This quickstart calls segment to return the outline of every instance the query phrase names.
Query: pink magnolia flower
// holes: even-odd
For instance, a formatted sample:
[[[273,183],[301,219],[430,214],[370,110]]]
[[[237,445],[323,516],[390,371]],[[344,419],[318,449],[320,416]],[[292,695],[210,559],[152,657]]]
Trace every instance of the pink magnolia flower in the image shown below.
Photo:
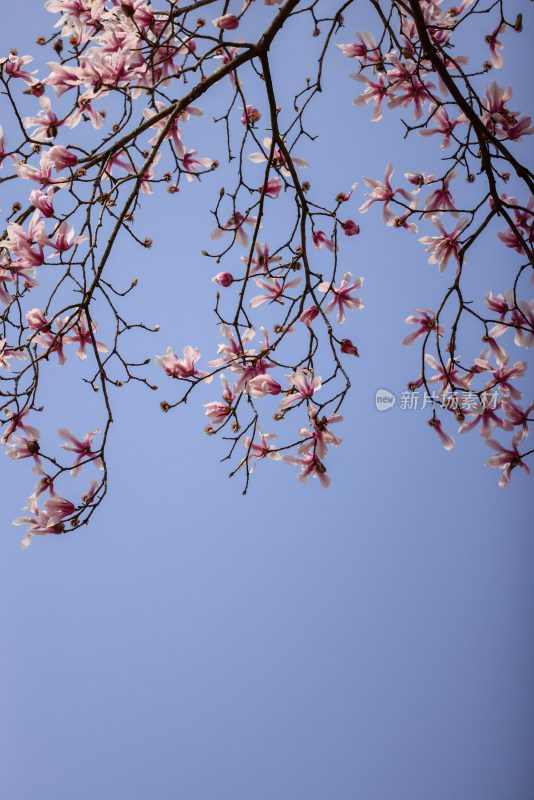
[[[213,281],[222,286],[226,288],[232,284],[233,280],[233,276],[228,272],[221,272],[212,278]]]
[[[442,150],[447,149],[450,145],[451,137],[455,128],[459,123],[458,119],[452,121],[450,120],[445,106],[437,106],[433,104],[429,107],[429,120],[437,124],[437,128],[426,128],[418,131],[419,135],[425,137],[429,137],[438,134],[443,134],[443,138],[440,147]]]
[[[327,445],[331,444],[336,447],[342,442],[342,438],[337,438],[330,430],[328,426],[343,421],[343,417],[336,413],[329,416],[318,417],[316,407],[310,403],[309,411],[311,430],[304,427],[299,430],[299,434],[305,441],[299,445],[297,452],[301,455],[311,453],[321,459],[325,458],[328,452]]]
[[[328,282],[323,282],[318,286],[318,290],[323,293],[331,292],[334,296],[325,307],[325,313],[329,313],[337,306],[337,321],[341,326],[345,319],[345,307],[351,312],[355,308],[359,309],[364,308],[364,304],[361,298],[352,297],[350,292],[360,289],[363,284],[363,278],[359,278],[352,282],[352,274],[348,271],[343,277],[338,289]]]
[[[91,502],[100,486],[97,480],[93,478],[91,478],[89,490],[81,495],[82,502],[86,505]]]
[[[436,432],[444,448],[449,451],[453,449],[454,445],[454,439],[448,434],[444,432],[442,428],[441,421],[436,418],[432,418],[428,423]]]
[[[230,388],[228,381],[224,375],[221,375],[221,381],[223,385],[223,402],[215,401],[205,404],[206,411],[205,413],[212,424],[220,424],[229,416],[232,410],[232,403],[235,397]]]
[[[460,264],[459,256],[460,244],[459,238],[464,229],[468,226],[469,222],[468,218],[464,217],[459,220],[451,233],[447,233],[438,217],[434,216],[432,219],[433,224],[437,227],[441,235],[436,237],[432,237],[426,236],[419,239],[422,244],[428,245],[426,251],[432,254],[428,261],[429,264],[438,263],[440,273],[443,273],[447,266],[451,255]]]
[[[300,321],[309,327],[310,327],[313,320],[317,317],[319,313],[319,309],[315,306],[310,306],[309,308],[305,309],[302,313],[299,318]]]
[[[51,160],[47,151],[45,151],[41,154],[40,163],[40,167],[38,168],[23,161],[18,161],[12,165],[20,178],[32,180],[40,184],[44,187],[53,184],[60,186],[65,185],[65,178],[52,178],[52,171],[56,166]]]
[[[207,169],[212,169],[218,164],[215,160],[208,158],[197,158],[196,156],[197,150],[191,150],[184,154],[182,165],[183,170],[186,172],[186,179],[190,182],[194,181],[194,176],[197,172],[199,167]]]
[[[43,230],[35,237],[39,244],[43,246],[49,246],[56,251],[48,256],[48,258],[53,258],[57,256],[61,253],[68,252],[71,248],[88,240],[88,236],[80,235],[73,239],[74,235],[74,226],[71,227],[69,232],[67,221],[63,220],[58,226],[54,232],[55,240],[50,239]]]
[[[254,338],[256,332],[253,327],[248,328],[240,334],[240,343],[234,336],[233,330],[223,322],[220,327],[222,336],[227,340],[228,344],[223,343],[219,345],[217,353],[221,358],[208,362],[208,367],[216,367],[226,363],[230,365],[238,359],[243,356],[253,355],[255,351],[242,348]]]
[[[459,217],[458,213],[455,209],[454,200],[449,188],[451,182],[457,175],[456,171],[452,170],[445,178],[442,182],[442,186],[426,197],[425,204],[425,212],[423,215],[424,218],[431,218],[437,212],[448,212],[455,217]]]
[[[33,73],[29,73],[22,68],[33,60],[33,57],[28,55],[20,57],[17,55],[16,51],[12,51],[8,57],[0,60],[0,65],[8,78],[20,78],[30,86],[37,81],[33,76],[37,71],[36,69]]]
[[[521,425],[525,436],[529,434],[528,420],[534,409],[534,400],[524,411],[520,406],[513,402],[511,398],[506,396],[500,401],[502,410],[511,421],[514,426]]]
[[[272,164],[275,169],[280,169],[281,174],[286,177],[290,177],[291,173],[288,167],[285,156],[276,146],[273,150]],[[248,157],[251,162],[256,163],[262,163],[268,161],[268,156],[263,153],[253,153]],[[291,156],[291,162],[295,167],[304,168],[308,166],[308,163],[303,159]],[[268,137],[263,138],[263,144],[266,150],[270,153],[272,145],[272,139]]]
[[[38,441],[36,439],[25,436],[14,435],[10,438],[12,443],[5,452],[8,457],[16,460],[26,458],[32,458],[37,465],[42,465],[38,455],[40,449]]]
[[[406,318],[405,322],[409,324],[415,324],[419,326],[415,331],[403,338],[402,344],[407,346],[411,345],[421,337],[427,335],[429,331],[435,330],[436,326],[436,320],[434,311],[426,309],[414,309],[415,313],[422,315],[418,316],[411,315]],[[438,329],[438,335],[441,336],[444,334],[444,328],[440,325]]]
[[[449,390],[454,387],[458,387],[463,390],[469,391],[469,383],[468,379],[460,374],[458,368],[453,366],[450,357],[446,366],[446,368],[431,355],[427,353],[424,358],[426,363],[438,372],[429,379],[427,379],[429,383],[436,383],[441,381],[442,384],[437,396],[444,396],[448,394]]]
[[[321,377],[314,377],[313,372],[306,368],[301,368],[286,376],[292,386],[290,393],[280,402],[279,409],[283,411],[290,407],[293,403],[303,400],[309,400],[321,387]]]
[[[243,445],[247,451],[247,455],[242,461],[239,468],[247,464],[248,469],[248,460],[252,457],[256,459],[248,473],[251,474],[260,460],[266,457],[272,460],[281,460],[281,455],[277,448],[273,445],[269,444],[269,440],[277,439],[277,435],[272,433],[263,434],[259,425],[256,425],[256,432],[259,436],[259,443],[253,442],[249,436],[245,437],[242,441]]]
[[[505,449],[498,441],[491,439],[486,439],[486,444],[496,451],[496,455],[491,456],[486,462],[486,466],[493,467],[497,467],[503,472],[499,483],[500,488],[506,488],[510,483],[512,470],[518,466],[529,476],[530,471],[527,465],[522,459],[518,451],[519,446],[523,440],[525,433],[521,430],[516,432],[512,439],[512,449]]]
[[[493,381],[488,382],[484,388],[485,390],[498,386],[500,391],[504,394],[509,395],[515,399],[522,399],[522,393],[509,382],[524,376],[528,366],[528,363],[524,361],[517,362],[511,366],[508,366],[510,361],[510,355],[506,357],[497,370],[489,365],[493,375]]]
[[[255,247],[255,251],[256,255],[250,260],[250,267],[248,273],[250,275],[254,275],[261,271],[265,273],[268,271],[270,264],[278,263],[283,260],[281,256],[271,256],[269,246],[265,243],[260,243],[256,240]],[[249,263],[249,258],[246,256],[241,256],[241,259],[247,267]]]
[[[359,208],[359,213],[365,213],[374,202],[383,202],[383,218],[386,225],[391,226],[395,223],[395,215],[388,205],[396,194],[400,194],[410,205],[412,198],[403,188],[393,190],[390,181],[394,168],[392,164],[388,163],[385,173],[384,183],[371,178],[364,177],[365,184],[372,190],[371,194],[365,193],[372,198],[366,202]]]
[[[178,119],[175,119],[170,128],[164,136],[164,140],[172,140],[177,154],[182,159],[185,155],[185,147],[180,137],[182,132],[178,124]],[[165,117],[155,122],[152,127],[156,129],[156,134],[147,142],[154,147],[161,133],[168,123],[168,117]],[[164,111],[166,107],[164,103],[160,101],[155,101],[156,111],[146,107],[143,112],[143,116],[148,120],[152,119],[156,114]],[[190,151],[194,155],[197,151]]]
[[[57,433],[66,443],[59,445],[64,449],[77,455],[70,471],[74,479],[82,470],[82,466],[84,462],[90,460],[97,469],[104,470],[104,465],[102,459],[92,449],[92,441],[95,435],[99,433],[101,429],[96,429],[86,434],[83,440],[77,439],[71,431],[64,428],[60,428]]]
[[[26,128],[31,128],[35,127],[37,129],[30,135],[33,140],[45,142],[45,140],[55,138],[59,128],[66,123],[60,120],[52,110],[50,99],[42,95],[39,100],[42,108],[37,117],[25,117],[22,121]]]
[[[9,444],[11,440],[13,432],[18,429],[23,431],[28,439],[36,441],[40,438],[40,433],[38,429],[24,422],[24,418],[28,416],[30,409],[27,407],[19,412],[13,412],[7,408],[4,411],[9,421],[9,425],[0,440],[3,445]]]
[[[49,218],[54,215],[53,203],[54,191],[53,187],[48,187],[46,194],[45,194],[39,190],[32,190],[30,197],[30,203],[38,210],[39,210],[44,217]]]
[[[344,222],[340,223],[345,235],[350,236],[358,235],[360,232],[360,227],[353,220],[349,219]]]
[[[347,202],[353,194],[354,190],[358,184],[356,181],[351,187],[351,188],[348,193],[341,192],[336,195],[336,202],[340,203],[343,202]]]
[[[26,507],[33,516],[24,516],[16,518],[12,523],[15,525],[27,524],[29,527],[21,542],[21,549],[26,549],[30,544],[34,535],[60,534],[64,532],[64,526],[62,522],[62,512],[66,510],[67,506],[63,504],[56,508],[46,509],[39,509],[34,495],[28,499]],[[70,503],[62,498],[61,498],[64,504]],[[70,514],[75,509],[73,505]]]
[[[485,403],[478,402],[471,408],[462,409],[464,415],[473,417],[470,421],[464,420],[459,427],[459,433],[463,434],[472,430],[480,423],[479,434],[485,438],[491,437],[493,431],[496,426],[503,430],[510,431],[514,428],[513,423],[508,419],[504,419],[498,416],[497,411],[502,410],[502,399],[497,404],[495,408]]]
[[[232,30],[236,29],[239,25],[239,18],[233,14],[225,14],[211,21],[217,27],[224,30]]]
[[[361,34],[356,31],[355,34],[357,41],[345,45],[341,43],[337,45],[346,57],[351,58],[358,58],[363,65],[370,63],[375,63],[380,60],[381,56],[380,50],[377,46],[373,35],[369,31],[365,30]]]
[[[280,177],[276,176],[268,180],[267,184],[259,187],[259,191],[264,193],[268,197],[273,199],[277,199],[279,195],[282,188],[282,182]]]
[[[171,346],[169,346],[165,355],[161,356],[155,356],[155,360],[158,365],[163,368],[167,375],[175,379],[180,379],[197,377],[204,380],[205,383],[211,383],[213,376],[206,372],[195,369],[195,364],[201,357],[199,350],[188,345],[184,349],[184,358],[179,360],[173,352]]]
[[[81,312],[77,322],[72,329],[69,326],[69,335],[64,337],[64,341],[68,343],[73,343],[77,342],[79,345],[76,355],[79,360],[83,360],[87,358],[87,345],[93,346],[93,336],[98,330],[98,324],[95,320],[91,322],[91,330],[89,330],[85,312]],[[103,343],[99,342],[95,342],[96,350],[103,353],[109,352],[109,348]]]
[[[316,230],[312,235],[312,241],[316,249],[321,250],[323,245],[331,252],[336,252],[337,248],[335,242],[332,240],[327,238],[326,234],[320,230]]]
[[[8,348],[6,339],[0,339],[0,367],[10,371],[9,359],[21,360],[25,360],[28,356],[27,352],[23,350]]]
[[[341,342],[341,347],[340,349],[342,353],[352,355],[359,357],[359,353],[356,347],[350,339],[343,339]]]
[[[360,106],[366,105],[370,102],[374,102],[374,108],[371,121],[379,121],[382,117],[382,103],[385,97],[387,99],[392,96],[389,90],[389,86],[384,80],[383,74],[379,72],[377,81],[373,81],[361,74],[357,73],[348,76],[357,81],[366,85],[365,91],[353,100],[353,105]]]
[[[417,188],[411,191],[413,195],[417,195],[420,191],[421,187],[435,181],[435,175],[428,175],[425,172],[421,173],[405,172],[405,177],[408,182]]]
[[[254,278],[254,281],[259,288],[268,293],[264,295],[259,295],[251,299],[249,306],[254,308],[267,301],[283,304],[283,297],[286,290],[297,286],[300,282],[300,277],[287,281],[282,278],[281,284],[279,279],[284,273],[280,273],[278,276],[269,278]]]
[[[76,155],[63,146],[55,145],[48,150],[48,159],[55,169],[56,173],[63,169],[68,167],[71,168],[75,166],[78,160]]]
[[[492,64],[494,68],[501,69],[504,62],[502,55],[496,51],[498,50],[502,50],[503,46],[502,42],[497,38],[500,33],[504,33],[507,29],[507,25],[501,22],[497,26],[491,34],[485,37],[485,41],[489,46]]]
[[[331,481],[330,477],[326,473],[326,468],[316,455],[309,453],[303,457],[300,457],[289,454],[282,456],[281,460],[287,464],[300,466],[301,468],[298,478],[304,485],[310,476],[318,479],[325,490],[330,485]]]
[[[261,119],[261,114],[258,109],[249,104],[247,104],[243,110],[244,112],[240,120],[242,124],[246,126],[248,125],[252,126]]]
[[[271,376],[266,373],[262,374],[256,375],[248,380],[247,387],[248,393],[253,397],[258,398],[266,396],[267,394],[274,395],[278,395],[282,390],[280,384]]]
[[[235,212],[223,225],[212,230],[210,234],[210,239],[219,239],[228,231],[233,231],[236,241],[240,243],[242,246],[246,246],[249,241],[249,235],[242,229],[244,224],[255,227],[257,222],[257,217],[244,217],[244,215],[239,212]],[[262,226],[260,223],[260,229]]]

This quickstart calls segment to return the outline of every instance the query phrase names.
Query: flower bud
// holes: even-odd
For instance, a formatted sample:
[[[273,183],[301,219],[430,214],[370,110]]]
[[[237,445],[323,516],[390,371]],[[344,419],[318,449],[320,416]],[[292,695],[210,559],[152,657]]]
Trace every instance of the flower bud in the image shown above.
[[[213,282],[215,282],[220,285],[224,287],[228,287],[232,284],[233,280],[233,276],[228,272],[221,272],[212,278]]]

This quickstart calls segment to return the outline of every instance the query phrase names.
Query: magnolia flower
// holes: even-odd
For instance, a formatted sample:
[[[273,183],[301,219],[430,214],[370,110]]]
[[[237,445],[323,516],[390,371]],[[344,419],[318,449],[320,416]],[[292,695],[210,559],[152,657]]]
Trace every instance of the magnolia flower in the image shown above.
[[[277,435],[272,433],[263,434],[259,425],[256,425],[256,432],[259,436],[259,443],[252,441],[250,436],[245,437],[242,441],[243,446],[248,450],[247,455],[242,461],[239,468],[246,464],[248,469],[249,459],[252,457],[256,459],[248,473],[251,474],[260,460],[266,457],[272,460],[280,460],[281,456],[278,450],[275,446],[268,443],[269,441],[277,438]]]
[[[9,421],[8,427],[2,436],[0,442],[5,445],[10,443],[14,431],[18,429],[23,431],[28,439],[36,441],[40,438],[40,431],[33,426],[25,424],[24,419],[29,413],[29,408],[27,407],[19,412],[13,412],[8,409],[3,410]]]
[[[459,123],[459,119],[452,121],[449,119],[446,106],[437,106],[433,104],[429,108],[429,120],[437,124],[437,128],[425,128],[418,131],[419,135],[425,137],[429,137],[438,134],[443,134],[443,139],[439,149],[447,149],[450,145],[451,136],[455,128]]]
[[[279,407],[282,412],[290,407],[293,403],[302,400],[311,398],[321,387],[321,377],[314,377],[313,372],[306,368],[301,368],[286,376],[293,388],[280,403]]]
[[[233,231],[236,241],[245,247],[249,241],[249,235],[244,231],[242,226],[245,224],[255,228],[257,221],[257,217],[245,217],[239,212],[235,212],[223,225],[212,230],[210,234],[210,239],[219,239],[228,231]],[[262,226],[260,223],[260,229]]]
[[[359,357],[359,353],[356,347],[350,339],[344,339],[341,341],[341,345],[340,349],[342,353],[352,355]]]
[[[58,435],[67,443],[59,445],[64,449],[77,455],[70,472],[72,477],[76,477],[82,470],[82,463],[89,459],[97,469],[104,470],[104,465],[102,459],[91,449],[92,445],[92,440],[100,431],[100,429],[96,429],[86,434],[83,440],[77,439],[71,431],[64,428],[59,428]]]
[[[239,25],[239,19],[233,14],[225,14],[211,21],[217,27],[224,30],[232,30],[236,29]]]
[[[331,481],[330,477],[326,473],[326,468],[316,455],[312,453],[309,453],[303,457],[299,457],[290,454],[282,456],[283,463],[300,466],[301,468],[298,478],[304,485],[310,476],[318,479],[325,490],[330,485]]]
[[[433,417],[428,423],[436,432],[444,448],[449,451],[453,449],[454,445],[454,439],[448,434],[443,431],[441,423],[439,419]]]
[[[433,224],[437,227],[441,235],[436,237],[432,237],[426,236],[419,239],[422,244],[428,245],[426,251],[432,254],[428,261],[429,264],[438,263],[440,273],[443,273],[447,266],[451,255],[460,264],[459,256],[460,244],[459,238],[464,229],[468,226],[469,222],[468,218],[464,217],[459,220],[451,233],[447,233],[438,217],[434,216],[432,219]]]
[[[300,321],[305,324],[309,327],[313,321],[319,314],[319,309],[315,306],[310,306],[309,308],[305,309],[302,313],[299,318]]]
[[[65,343],[78,343],[79,345],[76,355],[79,360],[85,360],[87,357],[87,345],[96,347],[96,351],[105,353],[109,352],[108,346],[103,343],[95,341],[93,345],[93,336],[98,330],[98,324],[95,320],[91,322],[91,329],[89,329],[85,312],[81,312],[77,322],[73,327],[68,329],[69,336],[64,336]],[[62,328],[70,324],[70,320],[63,322]]]
[[[455,209],[454,203],[454,199],[449,189],[450,183],[457,175],[456,171],[452,170],[445,178],[442,182],[442,186],[426,197],[425,204],[425,212],[423,215],[424,218],[432,217],[438,210],[440,213],[449,212],[453,217],[458,217],[458,213]]]
[[[374,202],[383,202],[383,218],[386,225],[391,226],[395,223],[395,215],[388,205],[396,194],[400,194],[410,205],[412,201],[412,197],[403,188],[392,190],[390,180],[395,168],[389,162],[385,172],[384,183],[371,178],[364,177],[365,184],[372,190],[371,194],[365,193],[372,198],[365,202],[359,209],[359,213],[365,213]]]
[[[522,430],[516,432],[512,439],[512,449],[505,449],[498,441],[491,439],[486,439],[486,444],[497,452],[485,462],[486,466],[493,467],[498,467],[502,472],[502,476],[499,483],[499,488],[505,488],[510,484],[511,478],[511,470],[518,466],[529,476],[530,470],[519,454],[518,449],[524,437],[524,431]]]
[[[268,153],[273,152],[272,159],[272,165],[276,168],[286,177],[290,177],[291,173],[288,167],[284,154],[276,147],[272,148],[272,139],[266,136],[263,140],[263,144]],[[263,153],[254,153],[249,156],[249,160],[255,163],[262,163],[268,161],[268,156]],[[308,166],[307,162],[300,158],[291,156],[291,162],[294,167],[304,168]]]
[[[242,124],[246,126],[248,125],[252,126],[261,119],[261,114],[258,110],[248,103],[243,110],[243,114],[240,120]]]
[[[497,37],[500,33],[504,33],[507,29],[507,25],[501,22],[500,22],[491,34],[485,37],[485,41],[489,46],[492,64],[494,68],[501,69],[503,65],[504,60],[501,54],[496,51],[498,50],[502,50],[503,46],[502,42]]]
[[[358,58],[363,65],[370,63],[376,63],[381,57],[380,51],[376,44],[373,34],[364,29],[361,34],[356,31],[355,34],[357,41],[345,45],[341,43],[337,45],[346,57],[351,58]]]
[[[316,249],[321,250],[323,245],[331,252],[335,252],[337,249],[335,242],[332,240],[327,238],[326,234],[320,230],[316,230],[312,235],[312,241]]]
[[[255,337],[255,329],[251,327],[242,332],[239,337],[240,341],[235,340],[233,329],[223,322],[220,327],[221,335],[227,340],[228,344],[220,344],[216,354],[223,357],[208,362],[208,367],[217,367],[227,362],[230,364],[240,357],[254,354],[255,350],[243,350],[243,347]]]
[[[217,164],[215,160],[208,158],[197,158],[196,156],[197,150],[189,150],[183,157],[182,167],[186,174],[186,179],[191,183],[194,179],[194,174],[198,171],[198,167],[202,167],[206,169],[214,168]]]
[[[268,293],[264,295],[259,295],[251,299],[249,306],[254,308],[267,301],[275,302],[283,304],[282,298],[287,289],[297,286],[300,282],[300,277],[287,281],[283,279],[281,284],[279,281],[280,276],[269,278],[254,278],[254,281],[258,287]]]
[[[355,308],[359,309],[364,308],[364,303],[360,298],[352,297],[350,292],[360,289],[363,284],[363,278],[359,278],[352,282],[352,274],[348,271],[343,277],[338,289],[328,282],[323,282],[318,286],[318,290],[323,293],[330,292],[333,294],[333,298],[328,302],[324,309],[325,313],[329,313],[337,306],[337,321],[341,326],[345,319],[345,307],[351,312]]]
[[[436,321],[435,314],[433,311],[426,309],[414,309],[415,312],[422,316],[417,316],[411,315],[406,318],[405,322],[409,324],[416,324],[419,326],[416,331],[409,334],[402,339],[402,344],[407,346],[411,345],[421,337],[426,336],[428,332],[436,328]],[[438,335],[441,336],[444,334],[444,328],[440,325],[438,329]]]
[[[267,184],[259,187],[259,192],[264,192],[265,196],[267,196],[273,199],[277,199],[279,195],[282,188],[282,180],[277,176],[268,180]]]
[[[266,242],[262,244],[256,241],[255,246],[255,251],[256,255],[250,259],[246,256],[241,256],[242,261],[247,267],[250,263],[248,274],[250,275],[254,275],[261,271],[267,272],[270,264],[282,262],[282,256],[271,256],[270,253],[269,247]]]
[[[226,288],[232,284],[233,280],[233,276],[228,272],[221,272],[212,278],[213,281],[222,286]]]
[[[204,380],[205,383],[211,383],[213,376],[206,372],[195,369],[195,364],[201,357],[199,350],[188,345],[184,349],[184,358],[179,360],[173,352],[171,346],[169,346],[165,355],[161,356],[155,356],[155,361],[165,371],[167,375],[175,379],[193,378],[197,377]]]

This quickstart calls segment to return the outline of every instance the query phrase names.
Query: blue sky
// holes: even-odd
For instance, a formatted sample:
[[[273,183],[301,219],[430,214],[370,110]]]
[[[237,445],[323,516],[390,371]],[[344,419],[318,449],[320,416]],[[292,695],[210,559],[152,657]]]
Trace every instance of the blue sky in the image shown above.
[[[361,294],[367,306],[347,319],[346,332],[359,346],[361,357],[352,364],[353,390],[345,405],[342,446],[329,454],[330,489],[298,483],[294,467],[261,462],[245,498],[239,476],[229,482],[222,443],[203,435],[205,403],[217,396],[209,387],[173,414],[162,415],[158,401],[173,398],[174,385],[152,366],[150,374],[161,390],[117,389],[113,399],[116,422],[110,445],[110,493],[89,527],[74,535],[40,538],[24,554],[18,549],[21,529],[11,527],[33,486],[27,465],[2,458],[1,658],[0,789],[8,800],[170,799],[197,800],[392,800],[529,800],[534,784],[530,743],[533,735],[533,556],[531,479],[515,470],[510,488],[499,490],[497,471],[482,466],[491,453],[476,433],[457,438],[454,452],[446,453],[426,424],[426,410],[377,412],[373,398],[378,387],[400,394],[419,373],[418,352],[399,343],[408,330],[404,320],[414,306],[434,308],[450,275],[439,276],[414,236],[384,227],[374,208],[361,218],[362,235],[343,243],[347,269],[366,278]],[[144,203],[138,229],[155,240],[150,253],[124,242],[111,267],[117,277],[140,279],[130,310],[147,324],[161,324],[160,334],[132,343],[144,358],[193,343],[210,356],[220,338],[213,316],[213,264],[199,255],[214,224],[208,211],[226,173],[222,172],[172,197],[162,191]],[[363,175],[381,178],[387,161],[395,162],[397,179],[435,152],[433,140],[400,142],[398,114],[390,111],[381,124],[370,125],[370,111],[350,105],[360,88],[348,78],[354,63],[333,52],[327,66],[326,89],[309,121],[320,138],[297,152],[308,160],[311,186],[327,199],[359,180],[351,207],[353,217],[364,196]],[[48,370],[45,393],[50,432],[62,425],[81,434],[98,425],[99,403],[87,392],[70,386],[69,373],[84,370],[71,356],[66,367]],[[20,53],[35,52],[34,40],[53,19],[33,0],[8,14],[0,39],[3,52],[16,45]],[[513,262],[489,235],[473,256],[473,292],[502,291]],[[518,107],[528,112],[529,89],[522,74],[530,27],[520,37],[507,33],[505,53]],[[215,158],[220,142],[211,123],[192,121],[187,145]],[[283,86],[296,36],[291,30],[274,63],[274,83]],[[293,78],[308,74],[311,50],[303,39],[291,61]],[[353,32],[373,25],[354,10],[337,42],[350,42]],[[78,481],[85,485],[96,472],[87,465]],[[525,140],[517,152],[533,152]]]

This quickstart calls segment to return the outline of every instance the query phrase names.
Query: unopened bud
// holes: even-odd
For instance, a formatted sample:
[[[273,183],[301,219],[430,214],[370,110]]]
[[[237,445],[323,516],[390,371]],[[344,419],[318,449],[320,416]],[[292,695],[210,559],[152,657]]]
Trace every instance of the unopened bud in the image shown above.
[[[280,411],[276,411],[273,415],[273,420],[279,421],[279,420],[283,419],[283,415]]]
[[[154,332],[158,332],[160,329],[160,325],[158,324],[154,326],[153,330]]]
[[[132,285],[133,287],[137,286],[138,282],[138,278],[137,277],[132,280]]]
[[[117,387],[121,387],[123,386],[123,382],[119,380],[115,381],[115,386]]]
[[[160,407],[163,412],[166,413],[168,412],[170,408],[170,404],[166,401],[162,401],[160,404]]]
[[[523,28],[522,19],[522,15],[520,12],[517,16],[516,20],[513,27],[516,32],[522,32]]]
[[[215,432],[212,425],[208,425],[204,428],[204,432],[208,435],[213,435]]]
[[[38,36],[36,40],[36,44],[41,46],[45,44],[46,42],[46,41],[45,37],[41,35],[42,36]]]

